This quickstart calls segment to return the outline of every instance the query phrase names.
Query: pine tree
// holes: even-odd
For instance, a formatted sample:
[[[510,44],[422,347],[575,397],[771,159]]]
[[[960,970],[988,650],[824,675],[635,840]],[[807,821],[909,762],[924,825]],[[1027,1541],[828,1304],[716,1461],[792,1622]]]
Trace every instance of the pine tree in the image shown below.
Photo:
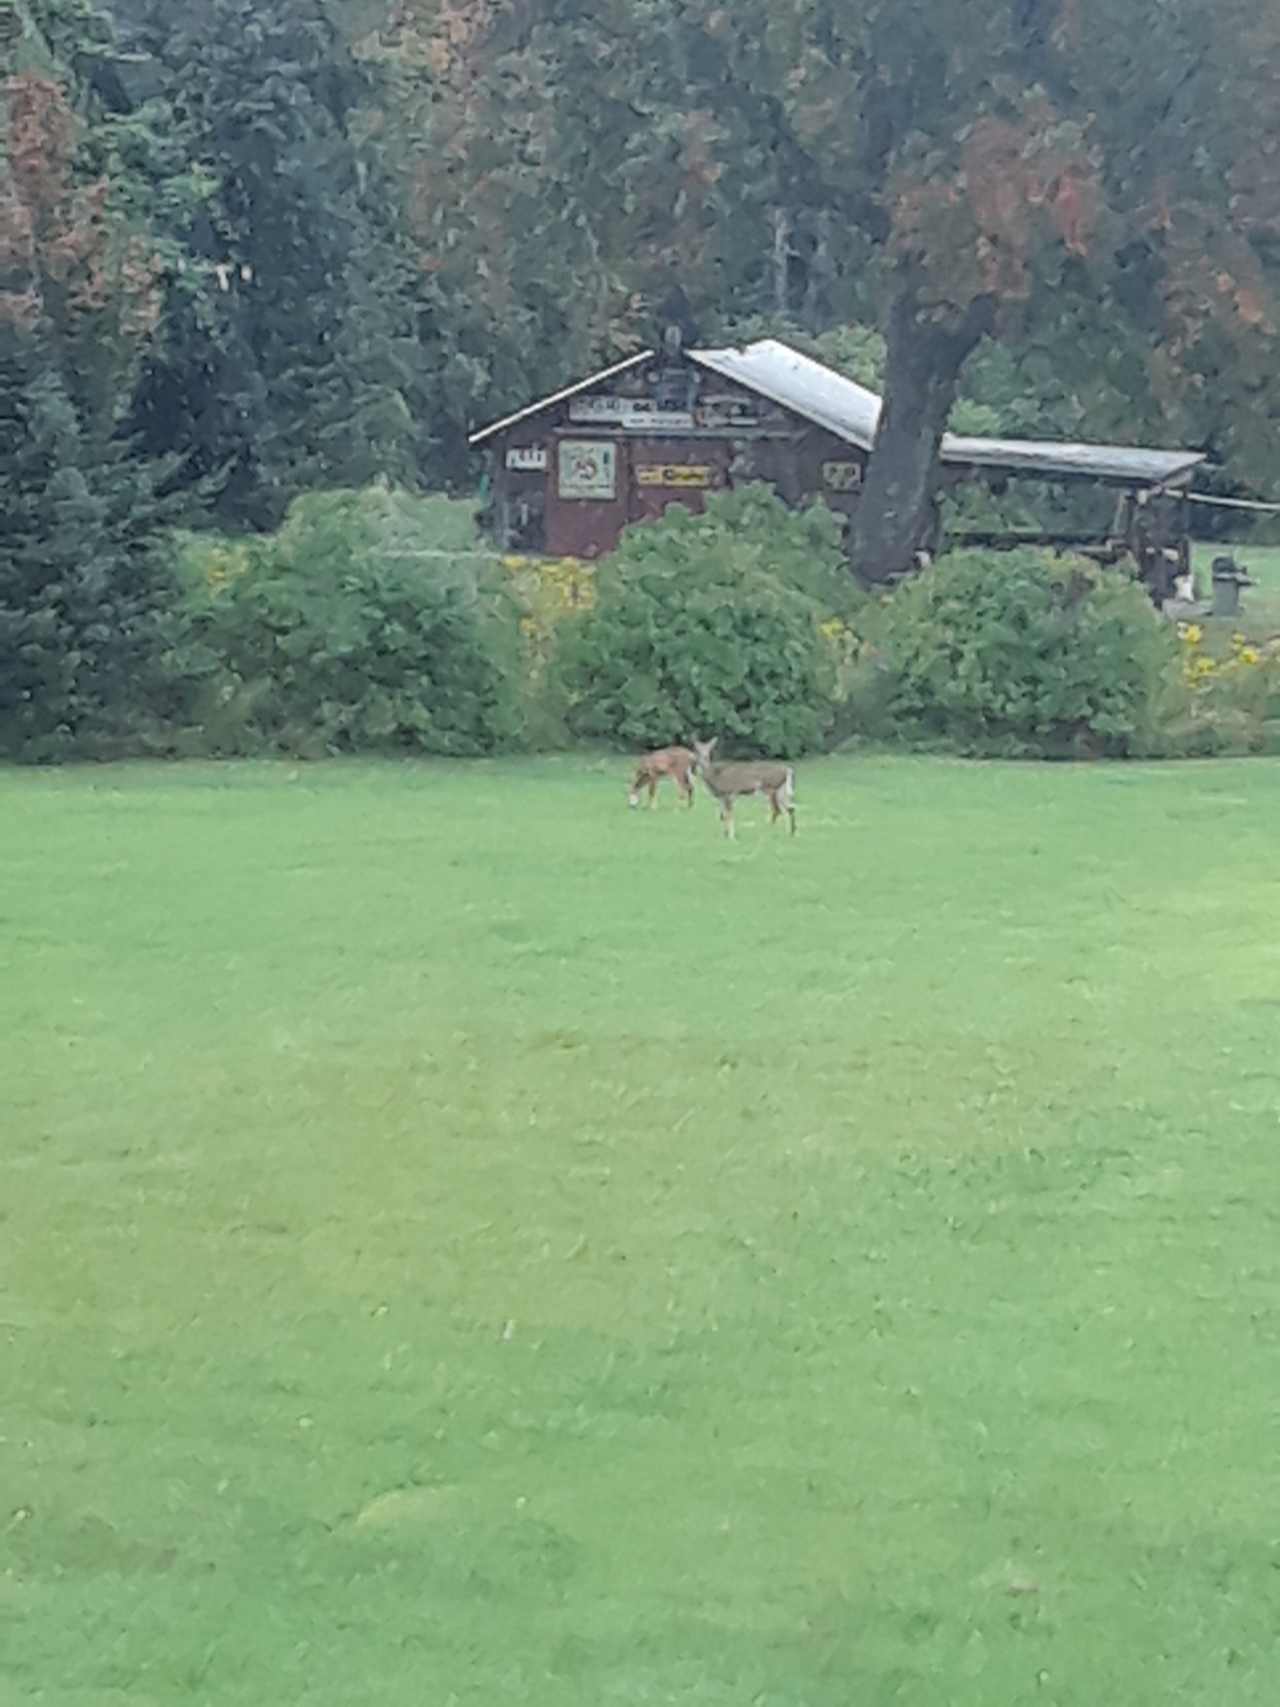
[[[169,594],[169,578],[154,550],[155,535],[166,516],[156,492],[156,471],[117,441],[102,442],[86,425],[59,372],[46,334],[0,321],[0,468],[4,474],[0,514],[0,753],[34,760],[82,752],[124,735],[140,713],[157,617]]]
[[[184,254],[184,268],[171,295],[168,335],[145,373],[134,418],[152,450],[174,444],[193,453],[193,468],[225,481],[218,511],[228,523],[270,524],[300,490],[384,474],[400,480],[415,477],[417,431],[408,401],[416,355],[405,275],[396,262],[395,199],[357,135],[371,72],[355,60],[322,0],[281,0],[267,10],[247,0],[211,0],[174,17],[170,6],[153,6],[140,36],[164,71],[167,102],[182,116],[183,158],[206,162],[199,196],[167,200],[178,219],[170,233]]]
[[[7,146],[0,167],[0,751],[34,758],[75,750],[122,731],[137,710],[142,665],[153,616],[167,596],[167,581],[151,548],[170,511],[157,494],[171,467],[139,457],[121,426],[142,348],[159,312],[154,276],[146,251],[112,206],[110,183],[84,169],[81,131],[63,86],[48,76],[24,72],[7,83]]]

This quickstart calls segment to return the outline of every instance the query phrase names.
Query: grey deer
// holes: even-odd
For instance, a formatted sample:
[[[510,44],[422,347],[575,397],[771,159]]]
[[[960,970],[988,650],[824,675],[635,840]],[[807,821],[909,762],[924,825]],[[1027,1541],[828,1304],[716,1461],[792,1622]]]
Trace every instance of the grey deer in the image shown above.
[[[795,774],[793,766],[777,761],[752,761],[713,763],[713,755],[718,738],[705,742],[693,741],[697,769],[710,793],[719,805],[726,836],[735,840],[734,805],[737,798],[758,794],[767,797],[771,811],[771,822],[775,824],[785,811],[789,819],[791,835],[797,833],[794,802]]]

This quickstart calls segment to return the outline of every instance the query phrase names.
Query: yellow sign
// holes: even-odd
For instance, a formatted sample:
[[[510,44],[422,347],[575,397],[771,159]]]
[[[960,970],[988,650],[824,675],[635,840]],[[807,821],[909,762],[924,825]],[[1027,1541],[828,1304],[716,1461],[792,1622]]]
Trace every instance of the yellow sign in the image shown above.
[[[822,478],[827,489],[834,492],[849,492],[857,490],[861,483],[861,468],[857,462],[829,461],[822,464]]]
[[[705,465],[638,465],[634,471],[637,485],[652,487],[680,487],[707,488],[713,484],[713,468]]]

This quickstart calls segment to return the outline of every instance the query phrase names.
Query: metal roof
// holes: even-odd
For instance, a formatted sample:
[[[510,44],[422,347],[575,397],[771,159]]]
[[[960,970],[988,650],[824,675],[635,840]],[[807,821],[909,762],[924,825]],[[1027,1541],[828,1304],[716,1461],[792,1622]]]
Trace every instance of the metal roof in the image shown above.
[[[1169,485],[1188,478],[1196,467],[1208,460],[1203,453],[1091,444],[967,437],[945,434],[942,447],[943,460],[955,464],[1053,476],[1077,476],[1115,480],[1144,486]]]
[[[873,450],[882,404],[878,394],[779,341],[765,338],[742,348],[702,349],[689,351],[691,361],[760,395],[867,452]],[[1147,486],[1179,484],[1207,459],[1203,453],[1105,445],[959,436],[947,432],[942,440],[942,460],[951,464],[1057,478],[1077,476]],[[551,406],[654,357],[648,349],[571,386],[471,435],[472,446]]]
[[[694,361],[740,383],[868,452],[873,449],[882,401],[876,393],[776,340],[763,340],[741,349],[691,351]],[[1113,479],[1142,485],[1167,484],[1186,477],[1207,458],[1200,453],[1102,445],[959,436],[947,432],[942,441],[942,460],[955,465],[991,468],[1016,473]]]
[[[765,339],[740,349],[693,350],[690,359],[798,414],[869,452],[873,447],[881,406],[880,396],[822,364],[776,340]]]
[[[467,443],[474,447],[496,434],[524,420],[601,382],[609,379],[653,358],[655,352],[646,349],[534,403],[470,435]]]

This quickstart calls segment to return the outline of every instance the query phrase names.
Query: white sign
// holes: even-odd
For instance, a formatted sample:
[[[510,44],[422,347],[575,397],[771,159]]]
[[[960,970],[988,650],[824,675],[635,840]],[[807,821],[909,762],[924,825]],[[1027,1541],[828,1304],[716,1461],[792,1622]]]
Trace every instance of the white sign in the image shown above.
[[[575,422],[607,424],[631,431],[691,431],[695,425],[693,413],[659,408],[654,399],[618,397],[603,395],[590,395],[569,400],[569,419]]]
[[[685,411],[662,410],[649,415],[623,416],[621,425],[628,430],[646,432],[688,432],[695,428],[695,419],[692,413]]]
[[[600,441],[566,441],[561,442],[558,448],[558,489],[560,497],[576,499],[613,499],[616,489],[616,448],[613,444]]]
[[[652,412],[655,406],[652,399],[624,397],[598,394],[575,397],[569,401],[569,419],[576,421],[600,421],[613,422],[626,413],[639,414]]]
[[[544,471],[547,467],[547,454],[545,446],[531,446],[509,447],[506,454],[506,466],[509,470],[524,471]]]

